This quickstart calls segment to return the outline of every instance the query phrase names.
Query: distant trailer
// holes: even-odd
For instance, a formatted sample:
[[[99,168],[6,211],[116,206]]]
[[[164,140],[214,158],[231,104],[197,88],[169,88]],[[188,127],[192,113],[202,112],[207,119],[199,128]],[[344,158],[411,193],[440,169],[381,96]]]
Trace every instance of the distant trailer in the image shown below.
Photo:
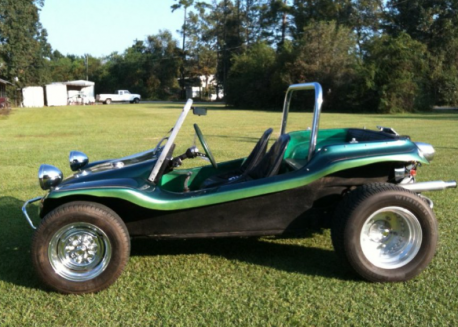
[[[67,96],[67,86],[63,84],[48,84],[50,85],[46,85],[46,98],[47,106],[66,106],[68,101]]]
[[[31,87],[26,87],[22,89],[23,99],[23,106],[26,107],[43,107],[44,105],[44,94],[43,87],[39,86],[29,86]]]

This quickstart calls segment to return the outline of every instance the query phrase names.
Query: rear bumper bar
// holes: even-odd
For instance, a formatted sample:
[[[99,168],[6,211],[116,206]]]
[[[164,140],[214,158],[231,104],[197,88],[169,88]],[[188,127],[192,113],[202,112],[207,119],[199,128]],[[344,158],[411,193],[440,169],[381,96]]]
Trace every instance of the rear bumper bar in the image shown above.
[[[456,181],[452,180],[453,181],[432,181],[415,183],[407,184],[398,184],[398,186],[400,186],[413,192],[419,193],[423,192],[432,191],[439,191],[444,190],[448,188],[454,188],[458,187]]]

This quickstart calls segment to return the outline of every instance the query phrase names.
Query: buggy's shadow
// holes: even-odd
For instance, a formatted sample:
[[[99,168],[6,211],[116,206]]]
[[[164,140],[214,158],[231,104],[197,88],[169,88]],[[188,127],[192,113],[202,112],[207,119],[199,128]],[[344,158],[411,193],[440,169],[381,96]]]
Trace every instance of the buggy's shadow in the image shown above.
[[[331,278],[346,279],[355,279],[354,275],[344,272],[333,251],[329,250],[290,244],[283,244],[275,239],[235,238],[229,239],[216,239],[172,240],[157,241],[150,239],[136,239],[132,240],[131,256],[146,256],[196,254],[202,253],[234,260],[251,263],[289,272],[294,272],[309,275],[317,275]],[[22,214],[21,209],[24,201],[11,197],[0,197],[0,263],[0,280],[12,284],[35,289],[44,289],[41,283],[33,270],[30,254],[30,250],[33,232]],[[37,205],[31,205],[28,211],[36,225],[38,220]],[[310,234],[303,236],[308,237],[318,230],[310,230]]]
[[[40,283],[33,270],[32,265],[30,251],[33,231],[22,214],[21,209],[24,201],[11,197],[0,197],[0,268],[0,280],[9,283],[30,288],[41,288]],[[36,206],[32,205],[29,210],[32,218],[36,223],[37,219],[37,214]]]
[[[163,240],[159,241],[148,239],[136,239],[132,240],[131,256],[138,256],[174,255],[193,254],[208,254],[214,256],[227,258],[229,260],[235,260],[263,266],[289,272],[347,280],[354,280],[355,276],[344,269],[333,251],[329,250],[292,244],[285,244],[274,239],[238,238],[229,238],[225,239],[201,239],[179,240]],[[304,235],[304,237],[310,237],[310,235]]]

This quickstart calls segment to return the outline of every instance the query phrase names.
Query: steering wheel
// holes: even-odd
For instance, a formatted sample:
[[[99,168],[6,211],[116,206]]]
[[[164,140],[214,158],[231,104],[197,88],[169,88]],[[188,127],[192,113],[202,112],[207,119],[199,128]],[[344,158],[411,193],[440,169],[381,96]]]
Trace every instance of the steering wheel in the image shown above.
[[[196,124],[193,125],[198,138],[201,144],[204,149],[205,153],[207,157],[210,161],[211,165],[216,169],[217,168],[217,164],[204,137],[198,125]]]

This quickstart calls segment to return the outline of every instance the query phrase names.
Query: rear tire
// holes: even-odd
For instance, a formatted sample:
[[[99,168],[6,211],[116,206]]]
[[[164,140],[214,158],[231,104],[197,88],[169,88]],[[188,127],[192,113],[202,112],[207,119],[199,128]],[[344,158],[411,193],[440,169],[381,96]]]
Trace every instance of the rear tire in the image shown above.
[[[349,194],[336,209],[331,230],[332,241],[336,252],[345,264],[366,280],[377,282],[397,282],[406,281],[416,276],[425,269],[435,254],[438,236],[437,231],[437,222],[433,212],[424,200],[415,194],[401,187],[390,184],[383,184],[379,183],[361,186]]]
[[[111,99],[106,99],[105,103],[106,105],[110,105],[111,103]]]
[[[34,236],[32,244],[32,262],[39,277],[48,287],[58,292],[70,294],[79,294],[97,292],[106,288],[115,282],[122,272],[128,261],[130,250],[130,240],[126,226],[116,213],[102,205],[90,202],[71,202],[56,208],[43,219]]]

